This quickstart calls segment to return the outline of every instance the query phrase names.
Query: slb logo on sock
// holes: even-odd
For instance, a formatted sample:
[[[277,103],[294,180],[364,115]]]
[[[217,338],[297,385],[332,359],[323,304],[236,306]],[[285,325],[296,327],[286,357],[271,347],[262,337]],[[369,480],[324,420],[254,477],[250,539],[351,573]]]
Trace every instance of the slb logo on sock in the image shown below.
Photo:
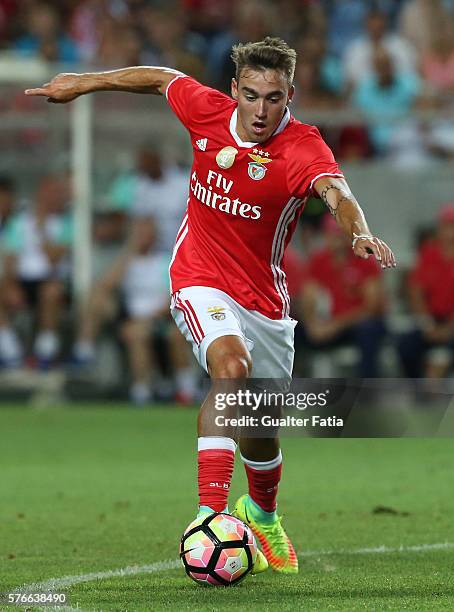
[[[229,484],[225,483],[214,482],[210,482],[209,485],[211,487],[221,488],[229,490]]]

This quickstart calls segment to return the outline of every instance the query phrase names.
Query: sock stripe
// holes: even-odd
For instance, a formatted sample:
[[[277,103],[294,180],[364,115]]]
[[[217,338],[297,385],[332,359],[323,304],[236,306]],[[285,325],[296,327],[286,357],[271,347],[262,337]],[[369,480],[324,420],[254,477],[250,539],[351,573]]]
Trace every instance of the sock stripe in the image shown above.
[[[215,449],[223,449],[232,451],[234,454],[236,451],[237,445],[233,439],[227,437],[215,436],[207,436],[203,437],[198,437],[198,451],[204,450]]]
[[[243,463],[251,468],[256,470],[263,471],[271,470],[279,466],[282,462],[282,454],[280,449],[278,456],[273,459],[265,462],[261,462],[253,461],[245,457],[240,453],[240,456]]]

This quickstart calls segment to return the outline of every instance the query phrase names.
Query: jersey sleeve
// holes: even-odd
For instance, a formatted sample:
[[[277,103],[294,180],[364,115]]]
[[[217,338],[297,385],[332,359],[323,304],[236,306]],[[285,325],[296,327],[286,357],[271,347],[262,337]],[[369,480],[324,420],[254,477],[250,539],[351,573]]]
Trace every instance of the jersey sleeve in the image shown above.
[[[317,179],[323,176],[343,177],[343,174],[339,168],[335,160],[331,150],[322,138],[317,128],[311,127],[307,134],[298,139],[291,151],[287,166],[287,180],[290,193],[294,196],[300,198],[305,198],[311,195],[318,196],[313,191],[313,186]]]
[[[170,106],[172,110],[184,126],[190,131],[196,131],[197,127],[206,120],[213,116],[216,116],[228,97],[220,92],[207,86],[203,85],[191,77],[182,74],[177,76],[168,84],[165,94]]]
[[[61,246],[69,247],[72,243],[74,234],[74,222],[72,214],[67,214],[61,219],[61,223],[58,229],[58,233],[55,237],[55,243]]]
[[[2,250],[8,253],[15,253],[19,252],[22,246],[21,235],[21,217],[18,215],[11,218],[5,225],[2,235]]]

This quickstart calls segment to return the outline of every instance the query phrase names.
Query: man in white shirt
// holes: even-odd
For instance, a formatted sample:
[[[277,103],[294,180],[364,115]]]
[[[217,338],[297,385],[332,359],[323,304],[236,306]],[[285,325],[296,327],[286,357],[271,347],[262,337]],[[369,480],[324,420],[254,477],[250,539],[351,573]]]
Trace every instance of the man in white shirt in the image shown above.
[[[0,311],[4,312],[0,325],[0,360],[4,366],[13,366],[20,365],[23,351],[10,320],[16,311],[28,307],[36,310],[38,331],[34,343],[33,351],[40,367],[46,368],[53,363],[58,354],[60,346],[58,331],[65,295],[65,286],[69,273],[69,255],[72,239],[72,216],[66,209],[69,197],[68,180],[64,177],[47,176],[41,180],[33,207],[14,214],[7,222],[2,238],[2,249],[5,255],[3,273],[0,290]]]
[[[343,68],[345,81],[348,87],[353,87],[366,76],[370,76],[373,71],[374,56],[378,48],[382,48],[387,51],[392,60],[397,72],[416,72],[417,54],[409,42],[397,34],[388,32],[387,15],[377,10],[373,10],[368,13],[366,24],[366,34],[353,40],[345,49],[343,56]]]
[[[187,205],[188,189],[187,185],[189,173],[182,170],[177,166],[165,163],[158,151],[148,146],[138,149],[135,169],[130,173],[120,175],[112,184],[109,195],[109,199],[114,206],[125,210],[133,216],[153,216],[157,226],[158,250],[165,251],[170,253],[173,249],[175,238]]]

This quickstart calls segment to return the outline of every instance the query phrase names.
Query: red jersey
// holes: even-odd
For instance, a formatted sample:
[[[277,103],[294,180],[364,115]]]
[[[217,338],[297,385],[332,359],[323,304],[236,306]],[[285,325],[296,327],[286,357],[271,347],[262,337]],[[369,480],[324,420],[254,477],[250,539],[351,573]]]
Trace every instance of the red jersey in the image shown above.
[[[363,286],[368,279],[376,277],[382,273],[375,259],[360,259],[350,249],[345,260],[337,261],[329,249],[325,248],[313,254],[308,263],[308,277],[324,288],[330,299],[331,315],[335,317],[347,314],[364,304]]]
[[[445,256],[436,240],[430,240],[422,246],[415,268],[411,271],[409,281],[422,289],[426,302],[429,311],[435,318],[444,319],[454,318],[454,260],[449,259]]]
[[[331,152],[315,127],[303,124],[292,117],[287,109],[274,134],[264,143],[243,142],[236,132],[237,103],[227,95],[199,83],[192,78],[184,75],[172,79],[165,94],[172,109],[189,132],[194,152],[187,211],[178,234],[170,269],[172,292],[191,286],[206,286],[222,290],[247,309],[257,311],[274,320],[288,316],[290,303],[283,263],[284,251],[292,236],[299,216],[316,180],[323,175],[342,176]]]

